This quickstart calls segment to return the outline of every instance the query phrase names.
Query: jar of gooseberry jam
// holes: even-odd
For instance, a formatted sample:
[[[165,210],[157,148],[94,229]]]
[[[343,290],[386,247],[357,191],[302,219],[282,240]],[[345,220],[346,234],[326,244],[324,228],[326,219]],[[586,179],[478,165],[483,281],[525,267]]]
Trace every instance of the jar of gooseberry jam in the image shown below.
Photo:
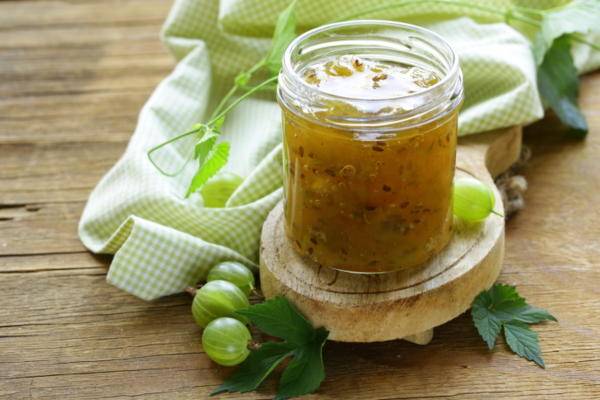
[[[412,268],[423,264],[447,245],[452,235],[452,185],[455,166],[458,110],[463,98],[462,76],[456,55],[447,42],[431,31],[410,24],[373,20],[361,20],[326,25],[303,34],[291,43],[284,56],[282,72],[279,77],[278,98],[283,114],[285,231],[296,251],[323,266],[346,271],[364,273],[380,273]]]

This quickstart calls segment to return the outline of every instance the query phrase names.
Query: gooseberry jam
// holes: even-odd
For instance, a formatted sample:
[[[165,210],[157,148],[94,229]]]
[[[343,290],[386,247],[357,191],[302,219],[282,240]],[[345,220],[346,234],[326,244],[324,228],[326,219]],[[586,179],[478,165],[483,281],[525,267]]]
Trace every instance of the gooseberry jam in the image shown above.
[[[302,35],[290,45],[284,58],[284,67],[279,80],[278,96],[283,112],[285,226],[286,233],[297,251],[326,267],[361,273],[379,273],[415,267],[427,261],[449,242],[452,232],[452,184],[455,164],[458,107],[462,99],[462,79],[455,55],[445,41],[429,31],[409,25],[382,21],[353,21],[322,27]]]

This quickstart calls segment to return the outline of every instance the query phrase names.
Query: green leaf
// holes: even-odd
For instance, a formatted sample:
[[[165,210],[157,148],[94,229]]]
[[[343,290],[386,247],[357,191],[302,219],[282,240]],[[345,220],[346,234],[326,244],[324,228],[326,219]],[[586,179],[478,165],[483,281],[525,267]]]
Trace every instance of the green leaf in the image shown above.
[[[205,161],[208,155],[213,148],[218,138],[218,134],[214,133],[207,125],[203,134],[198,142],[196,143],[194,151],[194,158],[198,160],[199,164],[202,165]]]
[[[249,308],[237,311],[237,313],[247,318],[262,331],[270,335],[284,339],[288,342],[293,344],[300,345],[313,340],[315,335],[315,331],[311,324],[297,310],[288,300],[279,296],[264,302],[254,305]]]
[[[536,61],[538,65],[542,63],[545,53],[552,47],[554,40],[566,34],[579,33],[586,33],[600,30],[600,2],[597,0],[574,0],[560,7],[540,12],[542,17],[541,22],[541,26],[533,42],[533,50]]]
[[[288,356],[293,357],[283,373],[280,382],[276,399],[283,399],[310,393],[314,391],[319,387],[325,376],[322,354],[322,350],[329,333],[325,328],[314,329],[310,323],[297,310],[288,300],[282,297],[277,297],[237,312],[249,318],[259,329],[268,334],[282,338],[285,342],[268,342],[263,344],[259,350],[252,351],[249,357],[242,363],[237,371],[211,394],[227,392],[244,392],[256,389],[273,370]]]
[[[193,178],[185,197],[187,197],[192,193],[200,189],[205,183],[225,166],[227,162],[229,154],[230,146],[229,142],[221,142],[212,147],[205,156],[200,152],[197,156],[199,160],[199,169]]]
[[[500,284],[496,284],[487,291],[484,291],[477,296],[473,302],[471,312],[473,321],[480,335],[486,343],[489,349],[494,348],[496,338],[499,334],[502,326],[503,318],[501,318],[501,314],[509,309],[526,306],[525,300],[519,296],[515,288],[512,286]]]
[[[523,308],[514,310],[514,314],[512,320],[518,321],[526,323],[537,323],[545,321],[552,321],[557,322],[557,319],[547,311],[543,309],[527,305]]]
[[[490,313],[485,304],[483,304],[481,300],[478,300],[479,296],[478,296],[472,306],[471,313],[474,324],[480,335],[486,343],[490,350],[494,348],[495,344],[496,338],[500,332],[502,324],[500,320],[492,313]]]
[[[557,321],[547,310],[528,305],[522,297],[517,292],[514,286],[498,284],[493,286],[490,290],[483,292],[474,300],[471,311],[474,323],[478,331],[487,344],[490,349],[494,348],[495,340],[501,329],[502,323],[510,321],[518,321],[526,323],[538,323],[546,320]]]
[[[554,111],[563,124],[571,128],[571,132],[579,137],[583,137],[587,134],[588,128],[585,118],[578,108],[577,103],[579,81],[577,73],[570,51],[570,42],[568,37],[564,36],[554,41],[550,49],[546,54],[543,61],[538,70],[538,85],[540,93],[545,101]]]
[[[511,307],[518,307],[526,305],[525,299],[520,296],[514,286],[503,284],[495,284],[491,289],[483,293],[487,293],[492,304],[495,309],[503,309]]]
[[[322,350],[329,332],[322,328],[316,331],[315,339],[303,346],[298,348],[294,353],[294,358],[287,366],[281,377],[277,394],[275,398],[277,400],[308,394],[313,392],[318,388],[325,377],[322,353]]]
[[[521,297],[513,286],[497,284],[490,289],[479,294],[473,302],[471,312],[474,324],[490,350],[494,347],[496,339],[503,327],[504,329],[505,337],[510,348],[518,354],[543,366],[537,345],[537,334],[529,330],[527,323],[536,323],[548,320],[557,321],[548,311],[530,305]],[[534,343],[530,342],[532,337],[536,339]]]
[[[513,321],[504,323],[504,331],[505,339],[510,348],[518,355],[534,362],[545,369],[544,361],[541,356],[541,352],[538,341],[538,335],[528,327],[525,323],[517,321]]]
[[[512,321],[518,321],[526,323],[536,323],[548,320],[557,321],[547,310],[528,305],[525,300],[521,297],[513,286],[500,284],[496,284],[490,289],[479,294],[475,299],[472,305],[472,314],[476,327],[480,319],[485,323],[489,323],[483,319],[492,319],[492,323],[496,324]],[[495,327],[490,329],[499,332]],[[483,330],[487,330],[484,325]]]
[[[248,392],[256,389],[266,378],[284,359],[292,354],[294,350],[294,346],[290,344],[281,342],[266,342],[257,350],[253,350],[246,360],[239,366],[238,370],[234,373],[221,385],[216,390],[211,393],[211,396],[221,393],[228,392]]]
[[[297,0],[293,0],[287,8],[279,14],[275,28],[272,41],[271,48],[266,58],[266,64],[265,64],[272,75],[277,75],[281,69],[283,54],[288,46],[296,36],[296,25],[295,8]]]

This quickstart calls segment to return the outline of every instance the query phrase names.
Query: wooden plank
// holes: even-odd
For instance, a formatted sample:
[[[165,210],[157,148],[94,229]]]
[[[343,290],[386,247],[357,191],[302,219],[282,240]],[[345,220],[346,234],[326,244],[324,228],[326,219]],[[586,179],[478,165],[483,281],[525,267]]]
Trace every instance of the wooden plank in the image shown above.
[[[44,1],[42,5],[37,1],[2,1],[2,11],[0,15],[0,30],[8,30],[26,27],[37,29],[54,28],[66,25],[87,29],[99,24],[129,24],[133,22],[142,23],[160,24],[164,20],[171,5],[171,1],[157,0],[132,0],[122,1],[116,0],[94,1],[83,0],[76,1],[70,0],[66,5],[64,1]]]
[[[14,204],[0,208],[0,256],[11,255],[43,254],[52,253],[69,253],[85,251],[84,247],[77,236],[77,224],[85,203],[77,202],[62,202],[60,203],[21,204]]]
[[[206,382],[210,374],[203,378],[202,371],[210,368],[210,363],[201,353],[198,338],[198,328],[190,323],[189,298],[180,296],[162,301],[160,305],[144,303],[106,284],[104,268],[94,270],[84,269],[79,270],[27,273],[28,280],[19,274],[0,274],[0,283],[3,288],[8,288],[7,303],[0,312],[0,343],[2,357],[0,361],[0,394],[15,390],[11,398],[21,398],[30,394],[35,398],[92,398],[129,395],[199,386]],[[14,310],[20,308],[24,302],[30,305],[25,313],[14,314]],[[155,383],[149,385],[148,377]],[[212,383],[218,382],[213,376]]]
[[[0,284],[6,289],[4,306],[0,313],[0,344],[3,356],[0,362],[0,376],[3,382],[34,387],[35,398],[108,398],[166,390],[174,396],[195,388],[199,399],[220,382],[227,370],[214,367],[202,354],[198,341],[200,333],[189,315],[189,299],[184,296],[174,296],[155,303],[144,303],[105,284],[103,271],[73,271],[68,273],[47,272],[29,273],[26,280],[19,274],[0,274]],[[463,395],[467,398],[478,398],[486,394],[505,395],[509,397],[597,393],[598,373],[594,371],[592,348],[596,345],[595,335],[568,326],[550,324],[539,327],[549,370],[544,371],[511,355],[501,346],[491,355],[484,348],[466,315],[439,328],[431,345],[423,348],[398,342],[352,345],[337,343],[328,344],[326,354],[328,377],[320,393],[339,398],[421,398],[440,396]],[[546,305],[556,293],[547,291],[536,299]],[[598,318],[585,321],[587,329],[598,331]],[[561,304],[564,309],[575,308],[580,299]],[[166,381],[155,379],[160,373],[170,376]],[[140,382],[132,387],[126,384],[131,381]],[[26,309],[21,308],[24,302],[32,305]],[[258,394],[243,398],[259,398]],[[440,384],[441,375],[447,379]]]
[[[38,205],[44,203],[84,202],[87,198],[91,189],[105,172],[113,165],[124,150],[126,143],[118,142],[92,142],[84,144],[79,143],[33,144],[22,143],[16,144],[3,144],[0,149],[0,206]],[[81,204],[74,210],[68,205],[69,212],[78,213],[81,209]],[[40,215],[52,219],[53,215],[44,212]],[[61,215],[56,214],[53,221],[59,223]],[[59,207],[51,205],[51,210],[55,210],[60,214]],[[5,211],[5,217],[10,217],[10,211]]]
[[[134,55],[122,56],[104,56],[99,53],[97,58],[73,58],[66,64],[64,60],[50,59],[39,59],[25,67],[11,70],[5,67],[0,73],[0,88],[3,98],[12,100],[26,98],[30,100],[35,96],[64,95],[68,96],[98,92],[125,92],[141,90],[150,91],[172,65],[172,61],[163,54],[159,57],[153,57],[153,53],[141,54]],[[136,69],[138,74],[129,76],[128,70]],[[10,102],[3,99],[2,103]],[[127,79],[122,78],[127,75]]]
[[[84,93],[74,96],[53,95],[30,97],[19,97],[9,100],[0,100],[0,114],[6,116],[10,119],[29,119],[50,117],[81,118],[93,115],[119,116],[132,115],[131,110],[142,105],[148,91],[144,89],[140,91],[129,90],[101,93]],[[85,130],[84,124],[81,131]]]
[[[84,26],[77,24],[64,25],[40,30],[35,27],[24,27],[19,29],[5,30],[0,31],[0,50],[10,49],[37,48],[43,47],[50,48],[57,48],[64,47],[69,48],[99,46],[103,46],[109,43],[118,41],[131,44],[152,39],[157,40],[158,36],[157,26],[160,21],[156,21],[149,23],[125,23],[121,25],[107,24],[94,26],[93,29],[88,29]]]
[[[95,255],[86,251],[80,251],[82,252],[33,255],[0,256],[0,274],[17,273],[30,273],[56,271],[68,271],[69,269],[88,270],[97,272],[99,270],[106,272],[108,263],[110,262],[110,256],[104,255]]]
[[[118,159],[135,124],[139,108],[160,78],[168,73],[172,62],[158,41],[158,30],[170,4],[161,0],[75,0],[69,1],[0,1],[0,206],[0,287],[4,296],[0,310],[0,398],[79,399],[170,398],[203,399],[231,370],[215,366],[202,354],[199,329],[193,324],[189,311],[190,299],[182,294],[147,304],[105,283],[109,258],[89,255],[78,241],[75,228],[86,197],[101,175]],[[502,343],[490,354],[465,315],[437,329],[432,344],[421,347],[399,341],[369,344],[328,343],[325,354],[327,377],[318,393],[309,398],[351,399],[500,398],[588,399],[600,397],[600,277],[600,248],[597,243],[600,214],[594,211],[600,200],[600,171],[596,165],[600,152],[600,75],[584,78],[581,103],[592,130],[586,143],[558,137],[554,120],[535,125],[528,130],[534,157],[525,173],[530,183],[526,209],[508,223],[506,261],[501,280],[518,285],[520,292],[534,304],[550,309],[561,322],[537,326],[548,368],[544,371],[508,352]],[[268,399],[275,391],[273,380],[258,392],[222,398]]]
[[[70,62],[57,61],[51,54],[42,53],[41,58],[30,63],[21,61],[22,68],[18,66],[8,67],[0,62],[0,142],[5,143],[45,143],[54,142],[127,141],[134,127],[139,110],[155,86],[164,77],[173,62],[161,49],[160,56],[144,53],[127,56],[98,54],[92,58],[86,52],[77,50],[58,55],[60,59],[68,58]],[[144,57],[155,61],[142,62]],[[128,73],[134,68],[135,74]]]
[[[47,116],[43,118],[30,118],[0,119],[0,125],[3,129],[0,133],[0,141],[1,145],[0,152],[4,156],[4,149],[6,145],[29,144],[46,145],[50,143],[77,143],[83,149],[91,143],[106,142],[117,142],[124,146],[131,136],[137,119],[134,111],[124,115],[91,115],[84,118],[70,118],[63,116]],[[113,153],[113,158],[118,155]],[[33,152],[33,146],[29,149]]]

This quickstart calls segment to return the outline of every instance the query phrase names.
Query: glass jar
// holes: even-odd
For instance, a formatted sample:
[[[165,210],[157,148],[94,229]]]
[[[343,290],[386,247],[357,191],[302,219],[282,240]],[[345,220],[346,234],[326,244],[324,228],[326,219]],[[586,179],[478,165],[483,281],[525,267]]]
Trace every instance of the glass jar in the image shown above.
[[[375,20],[361,20],[326,25],[303,34],[292,42],[284,55],[282,72],[279,77],[278,98],[283,114],[285,232],[297,251],[323,266],[346,271],[364,273],[381,273],[416,267],[424,263],[446,246],[452,236],[452,185],[455,166],[458,110],[463,98],[462,76],[456,55],[446,41],[431,31],[408,24]]]

